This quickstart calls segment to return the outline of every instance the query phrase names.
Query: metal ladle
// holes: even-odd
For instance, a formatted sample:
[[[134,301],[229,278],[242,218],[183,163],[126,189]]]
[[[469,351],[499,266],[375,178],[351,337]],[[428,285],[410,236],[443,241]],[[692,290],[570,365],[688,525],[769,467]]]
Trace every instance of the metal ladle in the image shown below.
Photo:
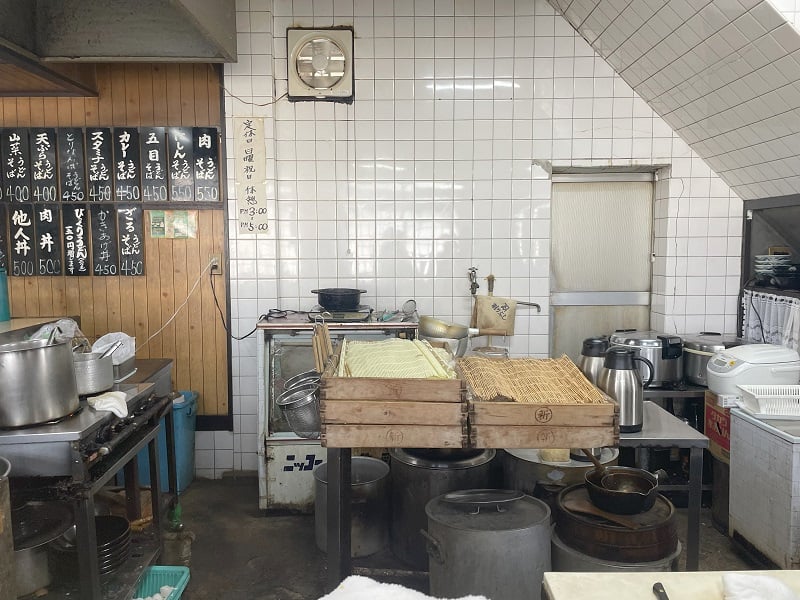
[[[599,459],[591,450],[586,448],[581,448],[582,452],[587,456],[594,465],[599,472],[600,473],[599,477],[602,487],[608,489],[616,489],[614,488],[609,488],[602,482],[608,477],[605,465],[602,464]]]
[[[122,340],[118,340],[101,353],[98,359],[102,359],[108,356],[117,350],[122,344]]]

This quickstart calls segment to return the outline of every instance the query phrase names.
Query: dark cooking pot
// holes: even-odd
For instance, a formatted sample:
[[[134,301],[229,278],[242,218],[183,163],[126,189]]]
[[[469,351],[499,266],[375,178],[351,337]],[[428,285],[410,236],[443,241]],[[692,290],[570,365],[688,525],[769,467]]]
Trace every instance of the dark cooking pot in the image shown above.
[[[590,499],[594,505],[603,510],[616,514],[637,514],[651,509],[655,503],[657,495],[658,478],[650,472],[636,468],[620,466],[611,466],[600,470],[596,469],[586,472],[585,477],[586,486]]]
[[[367,292],[364,290],[350,288],[324,288],[311,291],[318,295],[318,304],[327,310],[332,311],[346,311],[357,310],[360,304],[360,295]]]

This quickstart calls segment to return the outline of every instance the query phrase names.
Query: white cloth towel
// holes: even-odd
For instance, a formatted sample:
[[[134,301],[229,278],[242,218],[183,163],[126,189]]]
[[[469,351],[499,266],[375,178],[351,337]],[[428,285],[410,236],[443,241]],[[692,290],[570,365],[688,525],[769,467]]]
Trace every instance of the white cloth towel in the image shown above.
[[[112,391],[87,398],[87,402],[93,409],[113,412],[118,418],[123,418],[128,415],[127,404],[127,397],[124,392],[116,391]]]
[[[432,597],[396,584],[389,584],[381,583],[363,576],[349,576],[344,580],[330,593],[318,600],[437,600]],[[463,597],[457,600],[489,600],[483,596],[475,596],[471,595]]]
[[[775,578],[763,575],[751,575],[739,573],[727,573],[722,576],[725,600],[762,600],[767,598],[771,600],[798,600],[798,596],[787,586],[782,582]]]

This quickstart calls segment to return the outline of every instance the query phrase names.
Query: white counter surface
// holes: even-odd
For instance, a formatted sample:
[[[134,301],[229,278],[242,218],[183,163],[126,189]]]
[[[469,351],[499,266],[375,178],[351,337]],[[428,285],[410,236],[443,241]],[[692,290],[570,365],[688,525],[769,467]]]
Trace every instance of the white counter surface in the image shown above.
[[[723,589],[722,576],[727,572],[717,571],[706,572],[645,572],[627,573],[611,572],[583,573],[549,572],[544,574],[544,588],[551,600],[572,600],[580,598],[584,600],[652,600],[656,598],[652,590],[653,584],[658,581],[662,583],[670,600],[723,600]],[[767,575],[781,581],[793,590],[795,594],[800,595],[800,570],[775,570],[773,571],[753,571],[739,572],[750,575]]]

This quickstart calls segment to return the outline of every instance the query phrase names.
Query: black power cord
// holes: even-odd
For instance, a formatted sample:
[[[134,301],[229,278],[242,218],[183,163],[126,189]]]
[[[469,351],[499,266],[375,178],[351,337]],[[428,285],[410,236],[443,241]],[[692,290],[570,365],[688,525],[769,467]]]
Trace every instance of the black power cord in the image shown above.
[[[258,327],[257,324],[251,331],[244,335],[239,337],[233,335],[226,323],[224,314],[218,301],[214,280],[214,273],[209,273],[211,289],[215,304],[221,320],[224,329],[232,339],[238,340],[242,340],[247,338],[254,334],[257,331]],[[261,321],[267,319],[267,315],[262,314],[257,321]]]

